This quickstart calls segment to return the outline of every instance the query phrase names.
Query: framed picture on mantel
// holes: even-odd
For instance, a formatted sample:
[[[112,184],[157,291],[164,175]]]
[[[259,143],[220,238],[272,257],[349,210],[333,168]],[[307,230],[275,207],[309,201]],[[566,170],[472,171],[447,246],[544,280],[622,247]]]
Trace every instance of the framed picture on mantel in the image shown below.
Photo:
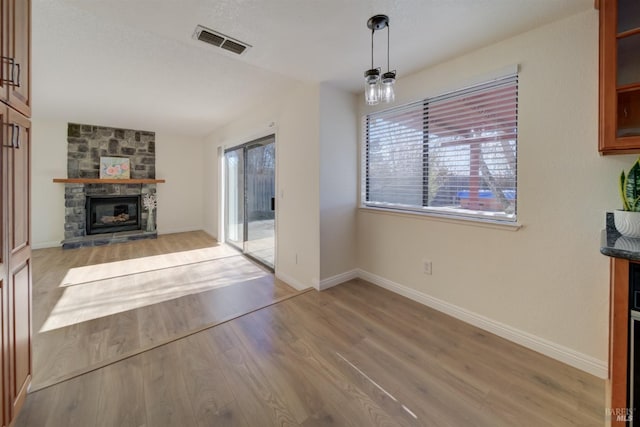
[[[100,179],[130,179],[130,162],[129,158],[113,157],[100,157]]]

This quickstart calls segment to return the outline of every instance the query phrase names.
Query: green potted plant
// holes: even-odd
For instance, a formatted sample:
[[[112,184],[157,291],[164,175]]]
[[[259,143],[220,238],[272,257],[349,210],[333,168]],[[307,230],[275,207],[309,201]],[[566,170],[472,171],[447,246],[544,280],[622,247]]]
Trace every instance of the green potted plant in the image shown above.
[[[640,157],[625,175],[624,169],[621,173],[619,180],[619,190],[623,205],[623,209],[614,211],[614,221],[616,229],[624,236],[636,238],[640,238]]]

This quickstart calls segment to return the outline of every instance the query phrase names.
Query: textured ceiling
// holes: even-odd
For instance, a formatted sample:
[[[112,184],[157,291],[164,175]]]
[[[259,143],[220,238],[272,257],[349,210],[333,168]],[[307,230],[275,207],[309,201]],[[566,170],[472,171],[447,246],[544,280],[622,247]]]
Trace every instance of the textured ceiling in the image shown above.
[[[376,13],[388,13],[391,23],[391,67],[398,70],[398,85],[404,75],[507,37],[593,7],[592,0],[217,0],[33,0],[33,114],[35,118],[48,118],[85,123],[168,131],[198,136],[208,133],[255,105],[268,102],[296,81],[327,82],[354,92],[361,91],[362,74],[370,62],[370,34],[365,21]],[[239,57],[191,39],[197,23],[253,45],[251,49]],[[386,32],[376,34],[376,65],[382,65],[386,47]]]

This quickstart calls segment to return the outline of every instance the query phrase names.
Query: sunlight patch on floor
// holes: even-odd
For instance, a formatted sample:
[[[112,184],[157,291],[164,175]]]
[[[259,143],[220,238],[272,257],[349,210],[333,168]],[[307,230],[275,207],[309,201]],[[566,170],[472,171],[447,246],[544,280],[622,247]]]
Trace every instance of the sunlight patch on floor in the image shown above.
[[[238,251],[226,245],[219,246],[157,255],[99,264],[73,268],[69,270],[63,279],[60,286],[71,286],[84,283],[133,274],[185,265],[186,264],[212,260],[232,256],[238,256]]]
[[[273,268],[275,264],[274,249],[275,245],[273,236],[261,239],[246,241],[246,246],[247,248],[246,253],[260,260],[268,265]]]
[[[208,248],[190,252],[192,256],[187,259],[179,257],[180,253],[155,256],[83,267],[70,270],[61,286],[64,291],[39,332],[44,332],[86,321],[186,296],[267,276],[271,274],[234,251],[235,256],[227,256],[223,258],[195,261],[209,252]]]

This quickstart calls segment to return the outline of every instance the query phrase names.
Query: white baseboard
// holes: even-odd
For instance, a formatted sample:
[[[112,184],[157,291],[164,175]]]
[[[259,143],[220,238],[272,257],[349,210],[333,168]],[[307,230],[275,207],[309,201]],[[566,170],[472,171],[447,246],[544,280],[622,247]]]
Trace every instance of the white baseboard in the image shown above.
[[[217,236],[216,236],[207,230],[206,229],[202,229],[197,231],[202,231],[206,233],[207,235],[211,237],[217,241],[219,241]]]
[[[408,287],[358,268],[358,276],[363,279],[381,287],[425,305],[513,342],[521,345],[603,379],[608,378],[608,366],[607,362],[592,357],[507,325],[433,297]]]
[[[61,247],[62,245],[61,241],[49,241],[47,242],[43,242],[33,243],[31,247],[33,248],[31,249],[43,249],[48,248]]]
[[[311,286],[307,284],[305,284],[287,275],[287,274],[276,271],[275,274],[276,278],[277,278],[283,281],[297,290],[302,290],[310,288]]]
[[[201,231],[204,229],[200,226],[195,226],[191,227],[184,227],[165,229],[161,227],[160,226],[157,230],[158,235],[169,234],[197,231]]]
[[[359,277],[359,269],[354,269],[349,271],[333,276],[320,280],[318,284],[318,290],[322,291],[323,290],[327,289],[345,282]]]

